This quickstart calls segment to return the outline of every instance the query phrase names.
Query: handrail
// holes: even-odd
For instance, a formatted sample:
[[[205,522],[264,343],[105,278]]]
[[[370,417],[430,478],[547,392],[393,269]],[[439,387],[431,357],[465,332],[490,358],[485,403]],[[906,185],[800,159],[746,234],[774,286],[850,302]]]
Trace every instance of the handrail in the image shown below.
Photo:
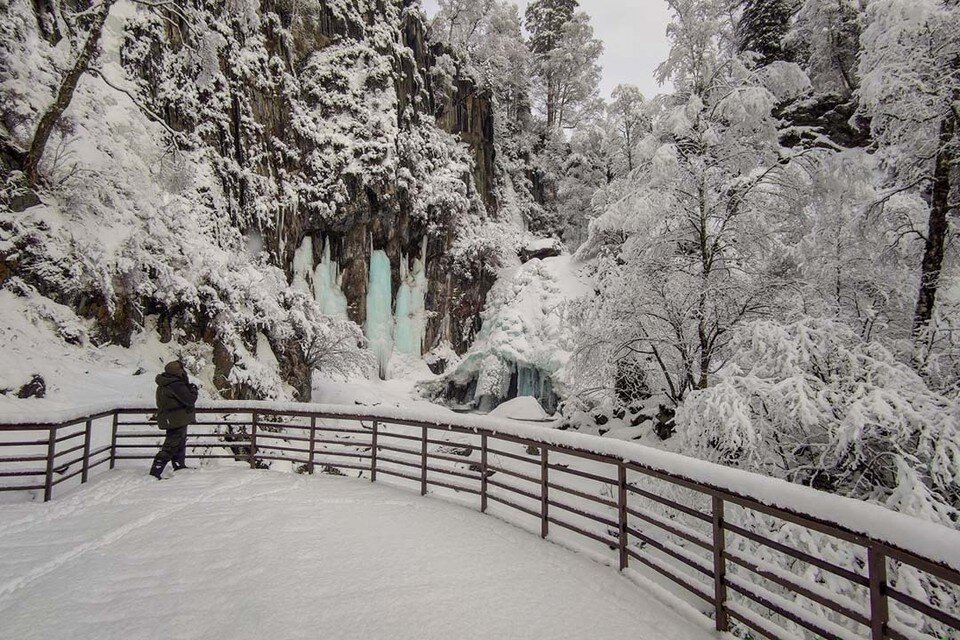
[[[488,500],[540,518],[540,535],[548,537],[551,524],[617,550],[621,570],[633,558],[713,605],[716,629],[729,630],[732,620],[761,635],[771,638],[770,622],[745,613],[744,603],[765,610],[803,630],[824,637],[853,637],[839,632],[860,625],[869,626],[871,640],[906,637],[890,620],[890,600],[960,634],[960,617],[898,590],[887,578],[889,560],[908,566],[960,591],[960,532],[873,505],[636,444],[484,417],[413,411],[387,407],[321,405],[236,401],[199,404],[197,414],[222,416],[220,420],[197,421],[204,426],[229,426],[228,433],[192,434],[193,442],[215,435],[217,440],[190,445],[195,457],[243,460],[254,469],[276,459],[303,464],[303,470],[356,470],[376,481],[378,473],[419,483],[422,495],[432,486],[479,495],[481,511],[487,511]],[[124,432],[126,427],[149,426],[154,408],[139,402],[19,418],[0,415],[0,450],[31,447],[27,455],[0,456],[0,480],[43,476],[43,484],[0,486],[0,491],[43,489],[45,501],[51,499],[53,487],[78,475],[86,483],[91,469],[108,462],[113,469],[117,460],[153,458],[136,450],[152,447],[160,432]],[[865,550],[866,576],[778,542],[731,520],[729,505],[794,525]],[[765,547],[849,581],[852,588],[864,588],[870,612],[858,612],[845,595],[831,600],[822,586],[799,576],[777,574],[766,561],[753,562],[728,546],[732,535],[743,544]],[[462,457],[468,469],[458,468],[458,455],[430,450],[432,429],[470,437],[470,452]],[[707,513],[636,485],[638,481],[664,482],[709,500]],[[809,615],[809,610],[792,605],[782,594],[823,605],[847,625]],[[615,498],[594,496],[572,481],[615,486]],[[670,511],[669,519],[630,506],[630,499],[643,499]],[[558,454],[604,468],[603,474],[559,464]],[[92,444],[99,421],[110,418],[110,443]],[[46,440],[31,436],[4,443],[6,432],[46,432]],[[357,430],[322,426],[324,420],[360,422]],[[537,449],[535,456],[502,450],[516,445]],[[83,442],[57,451],[57,444],[82,436]],[[776,587],[744,581],[744,575],[757,576]],[[42,471],[22,466],[38,460],[46,463]],[[639,525],[673,536],[680,544],[660,539],[663,535]],[[82,450],[82,455],[64,463],[61,458]],[[521,462],[520,470],[504,468],[513,461]],[[123,421],[126,416],[147,415],[146,419]],[[497,455],[501,462],[490,465],[487,455]],[[395,427],[414,429],[413,433],[390,431]],[[331,451],[333,446],[353,447],[348,451]],[[708,531],[696,530],[697,523],[708,525]],[[565,474],[561,483],[550,473]],[[307,418],[308,423],[283,422]],[[682,547],[695,541],[693,551]],[[502,481],[489,478],[502,472]],[[507,479],[520,479],[518,487]]]

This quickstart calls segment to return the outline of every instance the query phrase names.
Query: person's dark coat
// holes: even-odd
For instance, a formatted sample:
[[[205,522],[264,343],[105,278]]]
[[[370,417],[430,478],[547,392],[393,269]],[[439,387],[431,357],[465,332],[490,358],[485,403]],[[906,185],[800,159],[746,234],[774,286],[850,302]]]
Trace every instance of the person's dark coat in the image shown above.
[[[194,409],[198,394],[197,386],[189,382],[187,375],[179,361],[167,364],[163,372],[156,377],[157,388],[156,393],[156,400],[158,412],[157,417],[158,427],[167,430],[185,427],[195,421],[196,417]]]

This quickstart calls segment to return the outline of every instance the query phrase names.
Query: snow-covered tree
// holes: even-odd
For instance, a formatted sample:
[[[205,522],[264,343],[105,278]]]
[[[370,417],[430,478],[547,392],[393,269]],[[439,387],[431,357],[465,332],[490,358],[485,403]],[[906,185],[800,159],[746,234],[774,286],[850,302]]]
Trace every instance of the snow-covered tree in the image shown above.
[[[870,206],[881,198],[876,182],[877,163],[874,155],[856,149],[835,153],[821,153],[816,163],[795,183],[805,196],[797,202],[800,209],[792,220],[796,234],[788,251],[802,283],[802,304],[798,311],[808,315],[831,318],[844,323],[866,340],[883,340],[892,347],[899,341],[909,337],[916,286],[916,266],[921,248],[912,232],[926,220],[926,206],[916,194],[904,193],[891,195],[881,206]]]
[[[440,36],[450,43],[462,46],[468,50],[484,39],[483,25],[492,9],[497,4],[497,0],[438,0],[439,9],[434,18],[432,26],[440,31]]]
[[[610,368],[621,358],[638,358],[647,364],[656,386],[674,402],[680,402],[690,390],[706,388],[726,354],[726,345],[734,328],[751,318],[775,312],[786,274],[781,258],[778,216],[786,215],[773,192],[775,180],[791,167],[791,154],[779,148],[772,108],[782,96],[801,88],[787,68],[774,75],[754,74],[728,53],[730,24],[724,25],[725,3],[694,0],[672,0],[676,18],[671,27],[672,52],[660,73],[670,75],[678,91],[640,146],[639,166],[632,175],[632,191],[591,224],[591,233],[606,233],[609,218],[627,219],[625,243],[600,266],[596,296],[586,314],[583,359],[609,363]]]
[[[501,114],[511,120],[517,119],[529,102],[530,72],[530,52],[522,37],[520,13],[516,5],[504,0],[484,0],[480,2],[469,0],[440,0],[438,12],[430,25],[436,34],[466,56],[482,87],[491,89],[494,95]]]
[[[958,182],[956,165],[960,154],[960,28],[960,7],[956,2],[940,0],[877,0],[869,6],[859,70],[862,81],[859,94],[863,112],[871,118],[872,133],[879,145],[896,187],[903,190],[921,188],[931,208],[926,227],[914,230],[924,244],[914,322],[915,331],[922,333],[933,318],[938,294],[948,264],[946,248],[952,232],[949,216],[957,207]]]
[[[650,124],[650,118],[644,96],[636,86],[622,84],[615,87],[611,95],[611,100],[606,107],[606,117],[616,136],[617,153],[625,164],[625,171],[630,173],[634,168],[634,158],[635,148],[641,139],[648,131]]]
[[[801,0],[792,31],[788,36],[789,45],[799,50],[816,92],[839,94],[842,98],[849,98],[859,86],[859,77],[857,69],[857,59],[864,12],[866,0]]]
[[[527,6],[525,14],[525,26],[530,35],[530,47],[535,54],[540,55],[547,53],[559,46],[566,23],[570,21],[579,6],[578,0],[535,0]]]
[[[603,51],[603,43],[595,37],[588,14],[581,12],[571,13],[563,20],[568,13],[567,7],[576,7],[576,1],[540,0],[528,6],[526,26],[531,33],[531,48],[534,54],[534,96],[545,119],[548,131],[573,128],[598,112],[601,106],[599,99],[599,85],[601,74],[599,59]]]
[[[750,52],[756,56],[756,63],[761,66],[780,60],[791,60],[792,56],[783,43],[789,31],[793,17],[798,9],[799,0],[739,0],[741,12],[736,27],[737,46],[741,52]]]
[[[571,138],[568,152],[563,159],[558,186],[558,211],[563,222],[562,237],[569,248],[574,251],[586,238],[588,221],[598,212],[593,210],[592,202],[596,192],[614,179],[615,149],[612,131],[607,121],[597,121],[578,129]]]

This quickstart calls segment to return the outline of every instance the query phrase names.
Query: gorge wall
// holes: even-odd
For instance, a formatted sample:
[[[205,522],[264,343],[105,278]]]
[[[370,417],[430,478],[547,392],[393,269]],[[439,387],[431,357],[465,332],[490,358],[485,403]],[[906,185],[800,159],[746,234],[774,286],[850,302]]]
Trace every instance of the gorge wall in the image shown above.
[[[22,283],[95,323],[92,342],[128,345],[134,332],[156,325],[163,341],[198,342],[211,347],[215,385],[226,398],[270,396],[251,374],[264,348],[273,351],[281,377],[303,399],[310,396],[310,359],[303,344],[303,302],[283,290],[288,286],[307,295],[325,312],[364,327],[385,318],[368,318],[368,311],[387,308],[391,346],[419,355],[441,345],[463,353],[477,331],[486,294],[494,280],[497,244],[476,231],[498,219],[498,165],[491,98],[478,88],[464,62],[428,39],[423,12],[406,0],[181,0],[154,4],[118,3],[112,8],[97,70],[86,76],[60,130],[59,144],[80,150],[80,167],[95,178],[59,177],[60,167],[50,163],[43,203],[21,215],[8,208],[18,197],[16,163],[3,167],[0,269],[3,279]],[[65,68],[73,55],[61,36],[70,30],[44,4],[13,0],[0,33],[6,49],[0,81],[7,103],[2,111],[4,148],[24,147],[35,122],[56,91],[59,68]],[[385,257],[390,268],[371,274],[373,256]],[[87,167],[96,155],[102,167]]]
[[[448,277],[455,268],[470,268],[470,264],[454,264],[453,246],[463,224],[497,214],[493,177],[495,160],[492,105],[469,78],[458,74],[454,61],[440,45],[427,42],[423,14],[400,0],[299,3],[265,1],[237,15],[235,2],[196,3],[192,10],[144,14],[131,27],[123,52],[126,69],[141,78],[141,88],[171,127],[218,154],[216,166],[234,221],[246,235],[262,237],[262,248],[293,280],[295,253],[309,237],[310,271],[321,263],[325,245],[337,269],[349,319],[364,327],[371,252],[382,249],[390,259],[393,294],[399,290],[401,272],[422,257],[427,276],[425,350],[445,340],[461,352],[470,341],[491,278],[482,274],[466,282]],[[200,55],[184,56],[187,49],[200,50]]]

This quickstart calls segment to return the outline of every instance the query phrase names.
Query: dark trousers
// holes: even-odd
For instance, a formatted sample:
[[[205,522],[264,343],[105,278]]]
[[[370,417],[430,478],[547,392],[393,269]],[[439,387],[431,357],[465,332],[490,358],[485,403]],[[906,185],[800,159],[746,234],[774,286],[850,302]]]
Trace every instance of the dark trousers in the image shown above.
[[[166,436],[160,450],[154,460],[152,472],[159,474],[165,467],[167,463],[172,461],[174,469],[185,467],[187,426],[178,428],[170,429],[166,430]]]

